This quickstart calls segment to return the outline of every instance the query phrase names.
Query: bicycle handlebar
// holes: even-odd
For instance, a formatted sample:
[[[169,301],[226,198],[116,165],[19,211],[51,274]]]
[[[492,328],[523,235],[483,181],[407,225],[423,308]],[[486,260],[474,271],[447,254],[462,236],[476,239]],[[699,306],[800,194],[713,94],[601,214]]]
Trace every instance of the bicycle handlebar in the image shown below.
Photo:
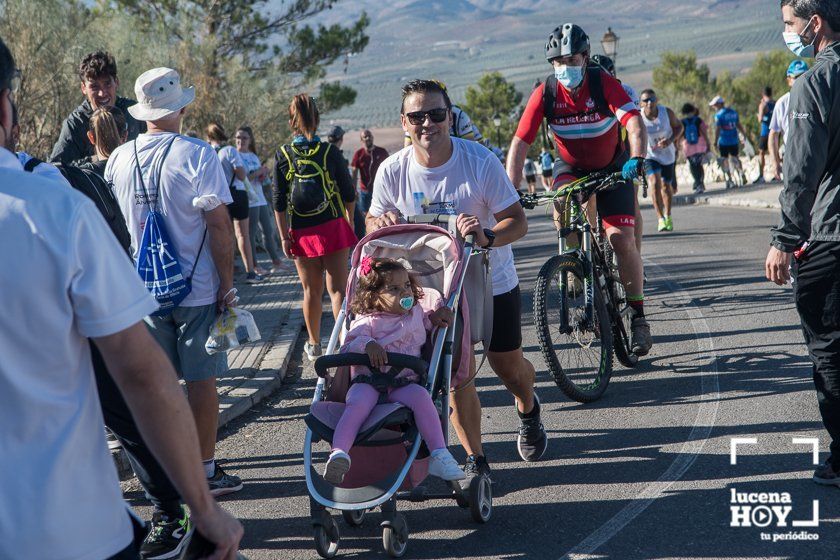
[[[617,186],[617,182],[622,179],[622,172],[596,172],[558,190],[541,195],[520,193],[520,204],[527,209],[532,209],[541,204],[555,199],[577,193],[581,194],[583,200],[588,199],[595,192],[609,190]]]

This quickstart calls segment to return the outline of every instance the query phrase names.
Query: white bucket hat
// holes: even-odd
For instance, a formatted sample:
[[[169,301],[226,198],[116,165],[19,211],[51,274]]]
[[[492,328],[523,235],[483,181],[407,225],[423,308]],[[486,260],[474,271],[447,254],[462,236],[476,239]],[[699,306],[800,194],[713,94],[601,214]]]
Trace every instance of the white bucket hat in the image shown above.
[[[717,95],[709,102],[709,106],[714,106],[719,104],[723,105],[724,104],[724,100],[720,95]]]
[[[195,87],[181,88],[179,73],[173,69],[161,67],[149,70],[140,75],[136,80],[134,90],[138,103],[128,108],[128,112],[136,119],[142,121],[153,121],[165,118],[180,110],[195,99]]]

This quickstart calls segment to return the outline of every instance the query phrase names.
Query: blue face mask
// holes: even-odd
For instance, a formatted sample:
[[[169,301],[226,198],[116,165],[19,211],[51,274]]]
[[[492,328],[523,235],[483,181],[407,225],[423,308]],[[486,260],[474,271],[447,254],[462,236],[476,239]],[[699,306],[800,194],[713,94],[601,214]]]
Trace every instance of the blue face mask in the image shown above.
[[[576,66],[562,65],[555,68],[555,76],[559,83],[567,89],[573,89],[579,86],[583,80],[583,66]]]
[[[815,43],[817,38],[815,34],[811,43],[806,45],[803,41],[802,34],[794,32],[783,32],[783,38],[788,48],[797,56],[805,58],[812,58],[815,54]],[[811,25],[812,21],[811,20],[802,33],[805,33]]]
[[[409,296],[407,297],[401,298],[399,303],[402,308],[406,310],[410,310],[413,306],[414,304],[414,300],[413,296]]]

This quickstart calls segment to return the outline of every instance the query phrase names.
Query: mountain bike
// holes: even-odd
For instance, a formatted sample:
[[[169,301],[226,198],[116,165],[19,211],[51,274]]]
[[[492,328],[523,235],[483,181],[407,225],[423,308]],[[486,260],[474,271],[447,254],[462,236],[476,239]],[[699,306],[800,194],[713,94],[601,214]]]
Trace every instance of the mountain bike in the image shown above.
[[[621,186],[628,188],[619,173],[599,172],[577,180],[556,191],[539,195],[521,195],[521,203],[526,209],[549,203],[560,203],[563,207],[561,226],[558,231],[558,254],[547,260],[539,271],[534,294],[534,315],[541,352],[555,382],[568,397],[582,403],[595,401],[602,396],[612,376],[613,352],[620,363],[632,369],[639,359],[630,349],[630,326],[632,315],[618,271],[616,256],[607,239],[600,220],[594,228],[587,220],[583,205],[593,194]],[[576,246],[569,242],[574,236],[580,243]]]

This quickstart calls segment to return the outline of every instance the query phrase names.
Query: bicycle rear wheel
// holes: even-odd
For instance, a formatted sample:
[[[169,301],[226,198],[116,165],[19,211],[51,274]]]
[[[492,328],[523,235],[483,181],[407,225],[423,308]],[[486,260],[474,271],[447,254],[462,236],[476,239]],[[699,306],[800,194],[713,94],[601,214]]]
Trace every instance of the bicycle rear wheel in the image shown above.
[[[548,260],[540,270],[536,283],[534,301],[534,315],[541,351],[549,370],[558,386],[569,398],[582,403],[591,402],[599,399],[608,386],[612,371],[613,337],[608,313],[600,289],[594,289],[594,311],[592,321],[587,321],[584,291],[584,279],[582,263],[573,255],[557,255]]]

